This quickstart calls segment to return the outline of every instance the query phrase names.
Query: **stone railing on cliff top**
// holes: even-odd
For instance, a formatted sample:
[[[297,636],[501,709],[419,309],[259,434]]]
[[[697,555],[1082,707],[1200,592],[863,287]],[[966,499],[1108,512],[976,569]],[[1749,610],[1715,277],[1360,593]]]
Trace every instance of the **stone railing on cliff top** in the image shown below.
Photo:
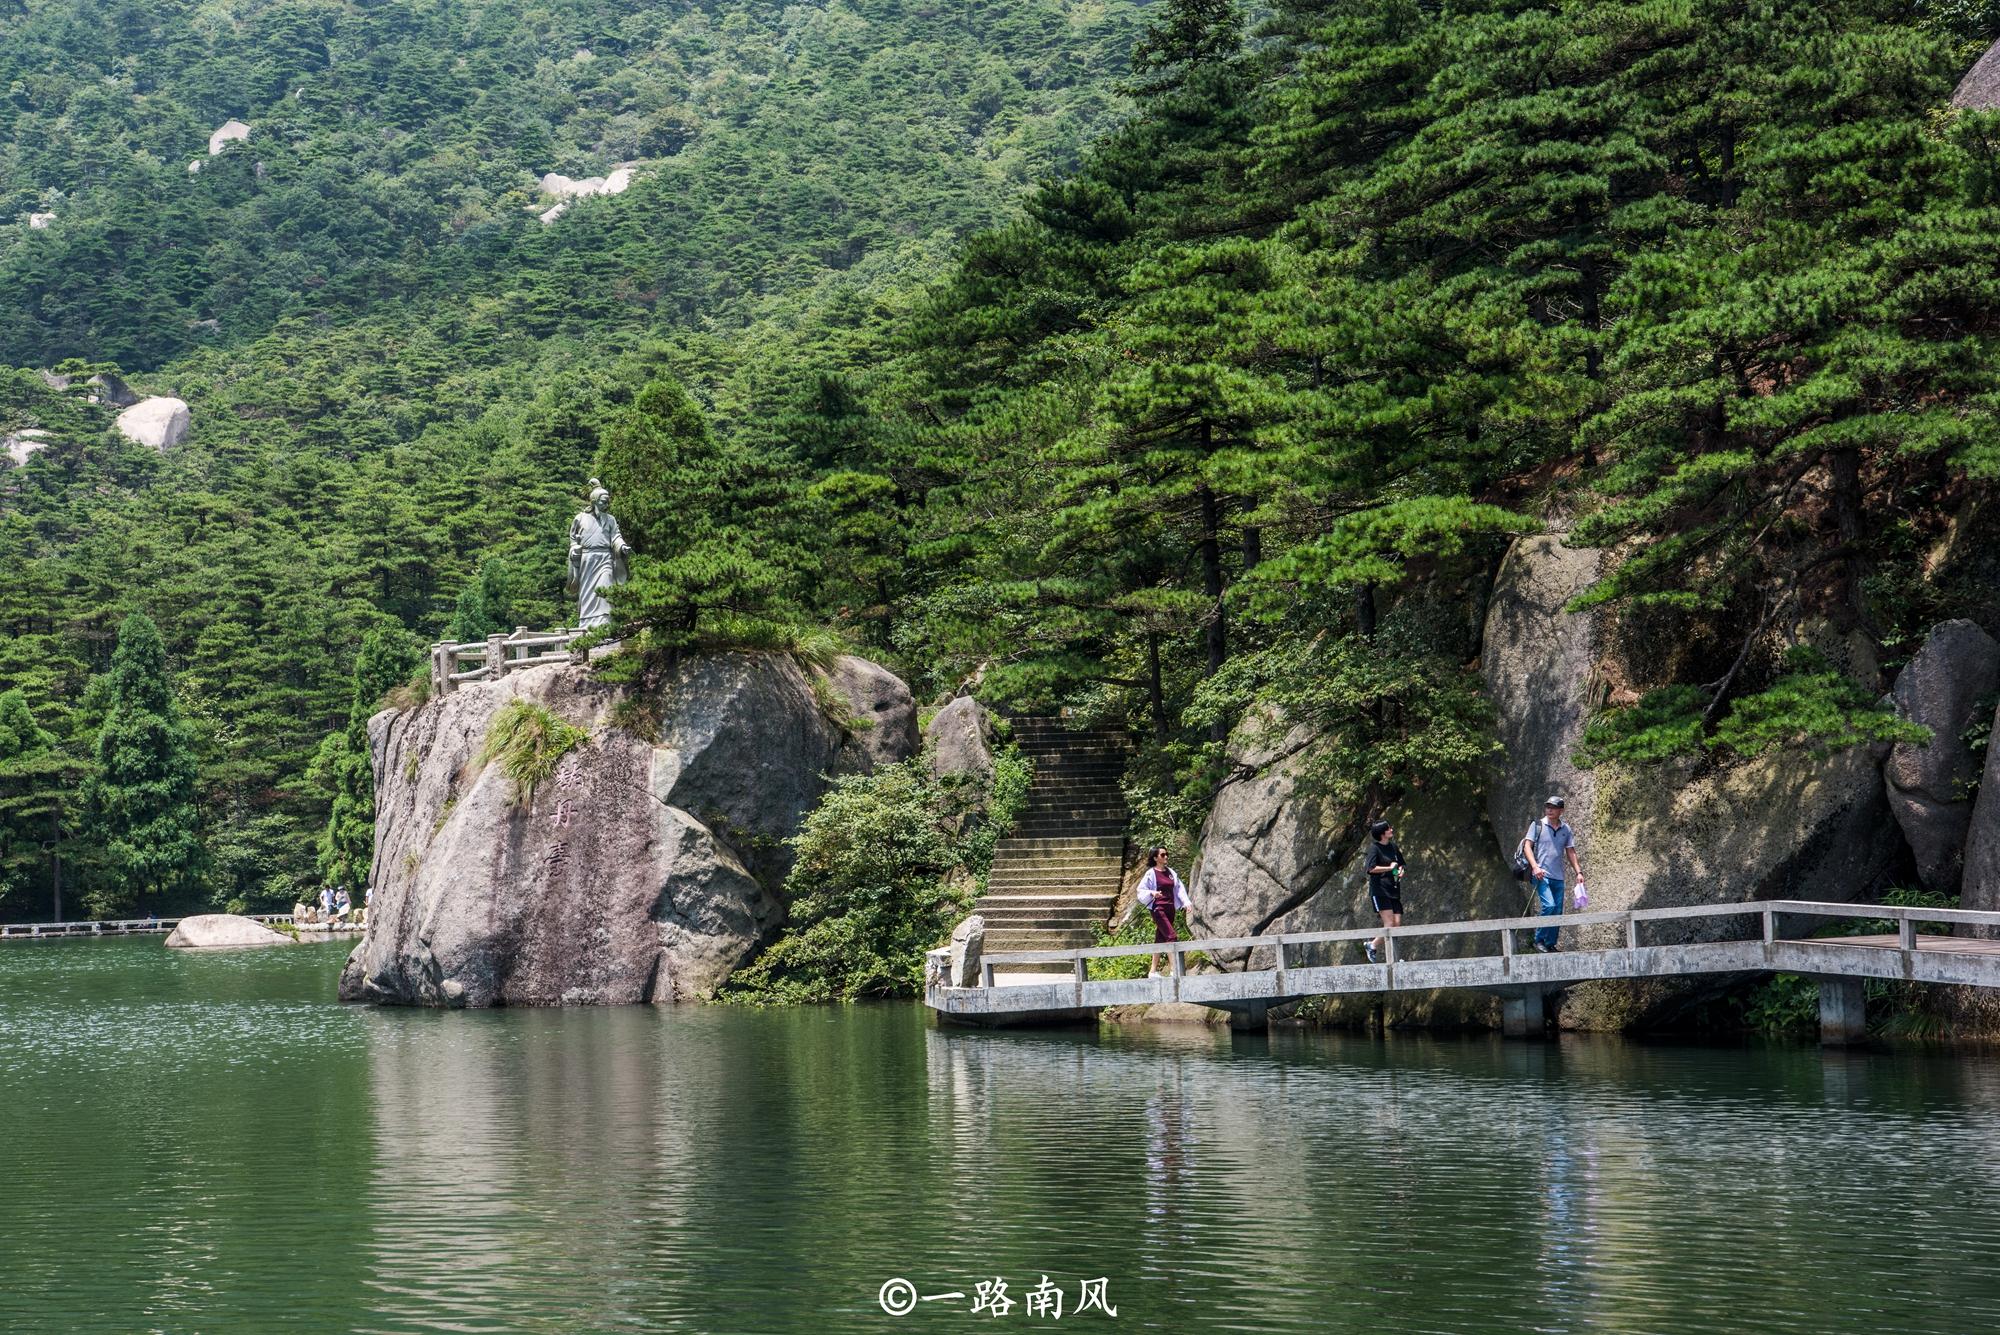
[[[449,694],[461,684],[500,678],[510,672],[547,664],[572,661],[570,646],[587,632],[581,628],[544,632],[530,632],[527,627],[516,627],[511,635],[494,634],[475,642],[438,642],[431,648],[431,686],[433,695]],[[467,662],[478,665],[467,669]]]

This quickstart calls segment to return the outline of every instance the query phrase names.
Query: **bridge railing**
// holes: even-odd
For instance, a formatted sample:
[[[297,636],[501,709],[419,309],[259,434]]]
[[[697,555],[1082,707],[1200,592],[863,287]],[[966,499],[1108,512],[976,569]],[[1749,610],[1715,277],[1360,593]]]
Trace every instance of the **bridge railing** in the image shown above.
[[[536,633],[523,626],[508,635],[493,634],[479,642],[438,642],[431,648],[431,688],[434,695],[448,694],[462,684],[499,678],[510,672],[545,664],[569,661],[572,644],[586,633],[583,627]]]
[[[82,919],[58,923],[0,923],[0,939],[19,939],[162,933],[171,932],[181,920],[180,916],[99,920]],[[267,925],[293,922],[295,915],[288,913],[240,915]]]
[[[1085,982],[1090,959],[1168,956],[1173,977],[1185,975],[1187,954],[1242,950],[1268,952],[1279,975],[1287,971],[1286,951],[1321,944],[1384,940],[1384,962],[1393,966],[1398,960],[1397,941],[1415,938],[1496,935],[1501,959],[1511,959],[1516,953],[1516,932],[1613,924],[1622,928],[1625,948],[1638,949],[1646,945],[1640,928],[1648,923],[1741,917],[1758,918],[1758,935],[1766,945],[1778,939],[1784,917],[1806,917],[1887,920],[1896,925],[1897,948],[1906,955],[1918,949],[1915,926],[1923,922],[2000,927],[2000,912],[1795,900],[1774,900],[1720,904],[1523,916],[1511,918],[1229,938],[1193,939],[1167,943],[984,953],[980,961],[980,985],[993,988],[995,969],[1011,964],[1072,964],[1078,981]],[[950,951],[937,950],[930,953],[941,973]]]

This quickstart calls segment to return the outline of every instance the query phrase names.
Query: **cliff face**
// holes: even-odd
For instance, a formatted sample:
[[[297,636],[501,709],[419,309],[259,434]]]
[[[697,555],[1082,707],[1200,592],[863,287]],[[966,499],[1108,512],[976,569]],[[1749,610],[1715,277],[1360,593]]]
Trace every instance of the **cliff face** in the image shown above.
[[[1648,771],[1580,770],[1572,759],[1598,699],[1610,650],[1600,617],[1561,610],[1597,576],[1601,554],[1542,537],[1521,540],[1506,557],[1492,590],[1481,653],[1481,672],[1497,711],[1500,746],[1485,780],[1485,811],[1467,794],[1416,792],[1390,813],[1411,868],[1404,895],[1412,924],[1534,913],[1531,891],[1510,875],[1512,850],[1551,792],[1564,794],[1595,911],[1774,898],[1853,900],[1885,887],[1909,865],[1910,855],[1890,807],[1877,755],[1856,747],[1819,757],[1787,751],[1724,767],[1664,766]],[[1256,719],[1232,744],[1233,777],[1217,793],[1190,888],[1198,934],[1216,937],[1371,926],[1358,836],[1343,828],[1340,815],[1294,793],[1293,772],[1319,741],[1296,728],[1279,743],[1261,742]],[[1637,1025],[1686,999],[1686,988],[1592,982],[1565,991],[1561,1021],[1579,1029]],[[1387,1017],[1391,1023],[1478,1023],[1491,1005],[1478,997],[1396,998]],[[1493,941],[1462,938],[1410,945],[1412,954],[1489,952]],[[1609,927],[1564,933],[1566,945],[1594,946],[1612,943]],[[1690,929],[1715,935],[1740,933],[1744,925],[1724,919]],[[1349,1014],[1353,1005],[1329,1005],[1327,1015]],[[1218,962],[1244,967],[1239,952]]]
[[[369,929],[340,980],[344,1000],[427,1005],[619,1004],[689,999],[710,991],[774,935],[784,918],[778,892],[792,859],[785,843],[835,775],[900,760],[916,749],[915,710],[906,686],[884,670],[860,659],[841,659],[817,688],[787,657],[726,655],[690,664],[651,698],[631,701],[581,667],[551,666],[468,686],[413,710],[384,712],[369,723],[378,800]],[[526,698],[591,735],[531,792],[522,793],[498,765],[478,761],[494,716],[515,698]],[[657,741],[617,722],[620,717],[657,719]],[[821,697],[845,701],[846,719],[830,719]]]

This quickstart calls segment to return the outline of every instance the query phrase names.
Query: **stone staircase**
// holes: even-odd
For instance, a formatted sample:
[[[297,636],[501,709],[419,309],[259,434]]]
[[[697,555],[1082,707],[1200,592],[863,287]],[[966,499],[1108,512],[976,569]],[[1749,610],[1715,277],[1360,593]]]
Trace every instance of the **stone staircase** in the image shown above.
[[[1128,815],[1120,786],[1129,744],[1122,729],[1070,732],[1053,718],[1016,718],[1011,726],[1020,749],[1034,763],[1034,776],[1016,829],[997,844],[986,893],[973,909],[985,918],[985,951],[1071,949],[1095,945],[1095,927],[1107,921],[1121,886]],[[1006,972],[1057,972],[1067,966],[1012,965]]]

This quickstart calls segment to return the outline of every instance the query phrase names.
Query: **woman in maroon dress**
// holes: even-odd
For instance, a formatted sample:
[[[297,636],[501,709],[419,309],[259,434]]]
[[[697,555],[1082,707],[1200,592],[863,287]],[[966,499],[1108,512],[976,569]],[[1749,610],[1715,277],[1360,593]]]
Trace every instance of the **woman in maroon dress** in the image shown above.
[[[1184,883],[1168,865],[1165,847],[1154,847],[1148,853],[1146,870],[1140,881],[1137,895],[1139,903],[1149,911],[1155,924],[1155,944],[1175,942],[1178,938],[1175,923],[1176,911],[1190,906]],[[1163,956],[1157,955],[1152,959],[1148,977],[1157,976],[1162,970]]]

